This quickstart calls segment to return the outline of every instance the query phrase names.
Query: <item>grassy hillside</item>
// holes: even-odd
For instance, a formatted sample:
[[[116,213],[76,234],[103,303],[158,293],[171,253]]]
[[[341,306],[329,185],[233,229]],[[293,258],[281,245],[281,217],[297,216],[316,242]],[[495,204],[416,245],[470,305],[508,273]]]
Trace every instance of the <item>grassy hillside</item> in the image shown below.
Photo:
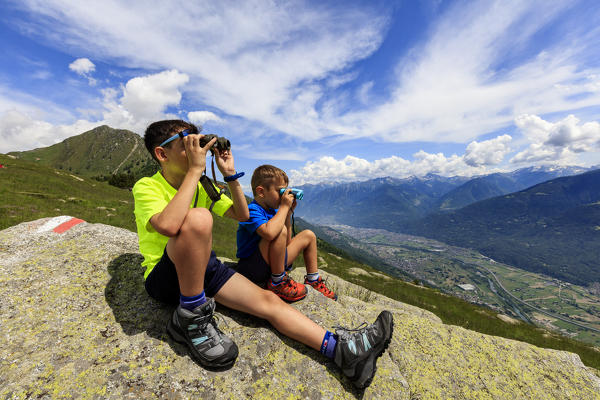
[[[75,216],[90,222],[100,222],[125,228],[131,230],[135,230],[135,226],[133,214],[133,198],[128,190],[119,189],[102,182],[41,165],[37,163],[11,158],[5,155],[0,155],[0,163],[5,166],[0,171],[0,196],[2,200],[0,207],[0,230],[21,222],[50,216],[67,215]]]
[[[143,171],[150,169],[155,170],[155,166],[144,145],[143,139],[136,133],[121,129],[114,129],[104,125],[78,135],[68,138],[61,142],[51,146],[28,151],[8,153],[22,160],[33,161],[41,165],[49,166],[63,171],[85,176],[109,176],[115,174],[131,174],[137,176],[143,176]]]
[[[22,160],[0,155],[0,163],[6,166],[0,170],[0,195],[3,200],[0,206],[0,230],[22,222],[50,216],[71,215],[88,221],[109,224],[135,231],[132,196],[128,190],[118,189],[107,184]],[[368,300],[371,291],[382,293],[390,297],[434,312],[447,324],[458,325],[481,332],[520,340],[540,346],[570,351],[578,354],[586,365],[600,369],[600,351],[593,347],[520,322],[513,324],[504,322],[492,311],[443,294],[437,291],[408,283],[390,276],[349,258],[347,254],[325,242],[319,241],[319,257],[323,269],[364,287],[363,298]],[[235,221],[225,218],[214,218],[214,249],[220,255],[235,259]],[[295,265],[300,268],[303,264],[299,259]]]

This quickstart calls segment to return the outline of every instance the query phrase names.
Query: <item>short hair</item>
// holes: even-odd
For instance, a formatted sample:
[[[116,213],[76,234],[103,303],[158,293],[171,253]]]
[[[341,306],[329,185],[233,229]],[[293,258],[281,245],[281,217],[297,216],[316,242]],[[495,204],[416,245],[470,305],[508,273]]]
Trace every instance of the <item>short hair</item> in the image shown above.
[[[190,131],[190,134],[197,134],[202,130],[197,128],[194,124],[181,120],[161,120],[163,121],[152,122],[147,128],[145,132],[144,139],[145,145],[154,160],[158,161],[154,153],[154,149],[160,145],[164,141],[175,134],[176,132],[187,129]],[[170,144],[165,145],[169,146]]]
[[[254,170],[251,180],[251,184],[253,195],[256,196],[256,189],[258,186],[269,187],[279,178],[283,179],[286,185],[289,183],[288,177],[284,171],[274,166],[270,165],[261,165]]]

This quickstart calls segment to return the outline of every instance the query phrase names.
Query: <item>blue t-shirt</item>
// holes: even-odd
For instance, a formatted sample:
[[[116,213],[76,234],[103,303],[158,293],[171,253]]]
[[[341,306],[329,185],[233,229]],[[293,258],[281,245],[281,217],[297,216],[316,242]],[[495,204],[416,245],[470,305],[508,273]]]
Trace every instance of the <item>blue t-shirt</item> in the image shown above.
[[[239,222],[237,233],[237,252],[236,256],[239,258],[245,258],[251,256],[257,249],[261,238],[256,231],[261,225],[267,222],[277,214],[277,209],[272,209],[266,210],[255,201],[253,201],[248,205],[249,213],[249,219],[244,222]]]

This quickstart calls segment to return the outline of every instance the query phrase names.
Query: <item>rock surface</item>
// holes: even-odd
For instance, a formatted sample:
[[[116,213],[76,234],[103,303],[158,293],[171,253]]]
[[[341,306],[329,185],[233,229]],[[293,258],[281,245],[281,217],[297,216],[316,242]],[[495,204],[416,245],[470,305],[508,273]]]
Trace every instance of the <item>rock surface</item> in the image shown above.
[[[340,301],[334,302],[311,290],[307,298],[293,305],[326,328],[338,325],[353,327],[365,321],[372,322],[381,310],[387,309],[394,313],[395,331],[389,350],[378,360],[378,370],[372,385],[363,392],[357,392],[334,365],[316,352],[281,335],[263,321],[222,307],[217,308],[221,328],[238,343],[240,355],[235,365],[227,371],[211,372],[196,365],[187,355],[186,348],[170,339],[164,329],[172,310],[150,299],[145,293],[135,233],[107,225],[82,223],[60,234],[38,230],[47,221],[40,220],[18,225],[0,232],[0,399],[47,398],[196,398],[343,399],[347,398],[428,399],[600,399],[600,382],[598,371],[584,366],[576,354],[539,348],[521,342],[485,335],[454,326],[445,325],[432,313],[371,293],[365,297],[365,290],[326,273],[338,292]],[[300,279],[301,269],[292,273]]]

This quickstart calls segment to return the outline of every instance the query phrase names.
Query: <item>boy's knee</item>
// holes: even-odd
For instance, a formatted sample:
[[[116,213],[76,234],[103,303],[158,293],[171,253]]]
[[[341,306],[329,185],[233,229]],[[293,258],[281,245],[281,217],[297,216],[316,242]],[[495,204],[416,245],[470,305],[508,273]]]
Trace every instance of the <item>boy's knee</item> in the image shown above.
[[[256,300],[255,304],[258,308],[258,312],[260,317],[270,320],[276,316],[279,307],[284,304],[282,299],[273,292],[269,290],[262,290],[260,296]]]
[[[317,238],[313,231],[306,229],[307,230],[303,230],[300,234],[308,243],[312,242],[316,243]]]
[[[213,219],[210,211],[204,208],[194,208],[189,210],[185,218],[181,228],[181,233],[192,233],[200,236],[204,236],[212,234]]]
[[[312,231],[307,229],[303,232],[308,232],[306,234],[308,238],[312,241],[316,241],[317,238],[315,233]]]

